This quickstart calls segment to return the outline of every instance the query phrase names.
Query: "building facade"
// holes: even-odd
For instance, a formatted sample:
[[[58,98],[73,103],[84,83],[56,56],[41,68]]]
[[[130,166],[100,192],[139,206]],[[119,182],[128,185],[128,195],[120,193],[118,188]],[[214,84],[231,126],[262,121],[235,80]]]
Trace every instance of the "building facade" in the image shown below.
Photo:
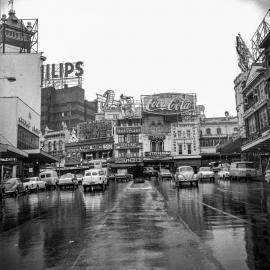
[[[55,130],[61,130],[64,123],[68,129],[76,128],[79,123],[95,120],[96,106],[96,101],[87,101],[85,98],[85,90],[78,86],[68,87],[66,84],[65,88],[60,89],[56,89],[53,87],[42,88],[41,95],[41,129],[44,133],[46,126],[50,129]]]

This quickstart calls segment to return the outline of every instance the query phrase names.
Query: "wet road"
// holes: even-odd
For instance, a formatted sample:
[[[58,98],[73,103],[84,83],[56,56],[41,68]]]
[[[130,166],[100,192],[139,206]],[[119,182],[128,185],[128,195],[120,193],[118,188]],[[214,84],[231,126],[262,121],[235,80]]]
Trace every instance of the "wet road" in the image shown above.
[[[216,183],[201,183],[198,189],[188,187],[178,190],[168,181],[160,182],[148,181],[144,184],[122,183],[112,183],[104,193],[84,193],[81,189],[43,192],[12,198],[7,198],[0,203],[1,214],[0,218],[0,269],[188,269],[269,269],[270,265],[270,184],[259,182],[248,183],[242,182],[216,181]]]

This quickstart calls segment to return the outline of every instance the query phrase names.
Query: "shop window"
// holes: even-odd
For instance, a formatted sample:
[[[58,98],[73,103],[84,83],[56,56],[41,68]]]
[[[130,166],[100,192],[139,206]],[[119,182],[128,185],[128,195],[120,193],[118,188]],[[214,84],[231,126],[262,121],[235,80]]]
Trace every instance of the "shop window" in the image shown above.
[[[118,151],[119,157],[123,158],[127,157],[127,150],[126,149],[122,149]]]
[[[130,157],[138,157],[139,155],[139,149],[130,149]]]
[[[217,134],[220,135],[221,135],[221,128],[217,128]]]
[[[125,135],[118,135],[118,142],[121,143],[126,143],[127,141],[127,136]]]
[[[268,126],[268,121],[267,108],[266,106],[262,108],[259,112],[259,124],[260,130],[261,130]]]
[[[17,143],[17,147],[20,149],[26,150],[29,149],[39,149],[39,137],[26,129],[20,126],[18,126]]]

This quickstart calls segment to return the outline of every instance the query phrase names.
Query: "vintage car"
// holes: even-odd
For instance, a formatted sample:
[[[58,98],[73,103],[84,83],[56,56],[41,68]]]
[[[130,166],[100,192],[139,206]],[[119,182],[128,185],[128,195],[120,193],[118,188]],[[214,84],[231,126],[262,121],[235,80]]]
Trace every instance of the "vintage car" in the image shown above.
[[[78,184],[82,184],[83,176],[82,174],[77,174],[75,175],[78,182]]]
[[[176,187],[181,187],[183,183],[190,183],[190,185],[196,184],[194,185],[198,187],[198,180],[197,176],[194,172],[193,168],[189,166],[182,166],[177,168],[174,179]]]
[[[66,187],[70,188],[70,187],[74,188],[78,186],[78,182],[75,175],[71,173],[67,173],[61,176],[60,177],[58,183],[58,187],[61,189],[63,187],[67,188]]]
[[[125,169],[118,169],[116,174],[115,175],[115,180],[118,181],[130,181],[132,177],[131,178],[131,174],[129,174],[127,169],[123,168]]]
[[[170,169],[166,169],[162,168],[158,174],[158,179],[162,181],[163,179],[167,179],[171,180],[173,179],[173,175],[172,174],[169,170]]]
[[[20,179],[15,177],[16,178],[9,178],[5,180],[4,181],[4,195],[12,195],[16,196],[20,193],[25,193],[26,191],[22,182]]]
[[[41,180],[39,177],[28,177],[30,178],[26,178],[22,180],[25,190],[29,192],[33,191],[37,191],[37,192],[41,189],[46,189],[46,182]]]
[[[230,172],[228,167],[221,167],[219,172],[217,174],[219,179],[225,179],[223,180],[227,179],[230,179]]]
[[[56,186],[59,180],[57,173],[55,170],[48,170],[44,171],[39,174],[39,178],[44,181],[46,182],[46,188],[52,188],[50,187],[56,188]]]
[[[198,174],[198,178],[201,182],[202,181],[206,179],[210,179],[209,180],[214,182],[215,180],[215,175],[213,171],[212,171],[210,167],[200,167]]]
[[[269,183],[270,181],[270,170],[266,170],[265,173],[265,181]]]
[[[256,170],[253,162],[245,161],[241,161],[239,162],[235,162],[231,163],[230,170],[230,178],[231,180],[250,179],[256,179],[257,175],[257,170]]]
[[[103,169],[91,169],[85,171],[85,174],[83,178],[82,185],[85,192],[86,192],[87,188],[92,191],[97,187],[100,187],[103,192],[106,188],[106,176]]]
[[[156,170],[152,167],[144,167],[143,170],[143,175],[145,178],[158,177],[158,171]]]

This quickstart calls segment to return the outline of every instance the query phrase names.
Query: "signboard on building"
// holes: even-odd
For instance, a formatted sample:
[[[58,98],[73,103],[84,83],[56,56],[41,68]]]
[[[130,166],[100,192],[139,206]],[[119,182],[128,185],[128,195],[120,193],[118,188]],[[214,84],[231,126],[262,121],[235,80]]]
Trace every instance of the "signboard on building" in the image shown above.
[[[196,95],[194,94],[164,93],[165,94],[145,95],[141,96],[143,107],[143,112],[150,113],[167,115],[176,114],[187,115],[194,114],[195,111],[196,113]]]
[[[115,159],[115,163],[136,163],[143,162],[143,158],[141,157],[132,157],[128,158],[117,158]]]
[[[172,153],[169,151],[164,151],[162,152],[145,152],[145,156],[154,156],[152,157],[161,156],[168,156]]]
[[[111,143],[104,144],[98,143],[100,144],[91,144],[87,145],[79,146],[79,151],[82,152],[92,152],[104,150],[112,150],[113,148],[113,144]]]
[[[137,126],[139,127],[135,126],[137,127],[116,127],[116,134],[120,135],[123,134],[136,134],[141,133],[141,127]]]
[[[131,149],[142,148],[142,143],[118,143],[114,144],[114,149]]]
[[[79,141],[82,141],[94,139],[107,138],[112,136],[112,123],[109,121],[95,121],[93,122],[86,122],[78,124],[78,135]]]
[[[42,65],[41,70],[41,75],[42,87],[47,87],[52,86],[56,88],[63,88],[65,84],[72,86],[78,85],[81,86],[83,74],[84,74],[83,63],[82,61],[73,62],[73,63],[69,62],[54,64],[52,64]]]

